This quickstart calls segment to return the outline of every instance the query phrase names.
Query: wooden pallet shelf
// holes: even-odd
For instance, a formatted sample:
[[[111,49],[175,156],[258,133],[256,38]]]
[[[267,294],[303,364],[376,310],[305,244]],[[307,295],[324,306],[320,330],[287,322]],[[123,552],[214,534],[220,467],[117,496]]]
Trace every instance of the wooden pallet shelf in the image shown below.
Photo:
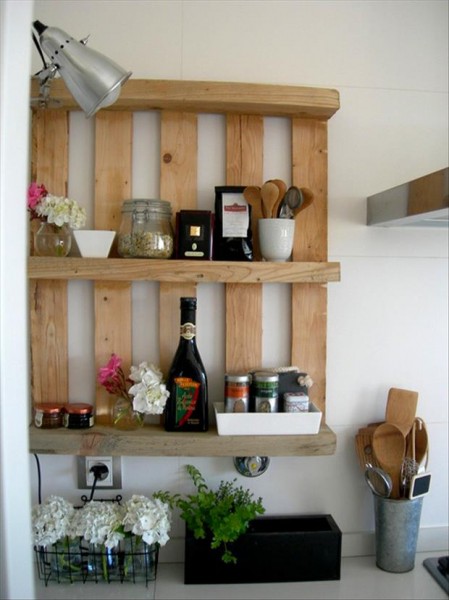
[[[125,369],[132,364],[132,281],[157,281],[159,298],[159,367],[167,373],[179,339],[179,297],[196,295],[197,284],[214,282],[223,284],[225,315],[225,346],[223,372],[252,370],[263,365],[263,285],[270,283],[288,283],[291,287],[291,316],[290,365],[300,365],[314,380],[310,398],[323,414],[323,426],[316,436],[218,436],[214,428],[206,434],[170,434],[152,426],[140,432],[119,433],[111,427],[110,396],[98,385],[95,394],[96,428],[81,432],[66,430],[45,431],[30,428],[30,451],[67,454],[179,455],[226,456],[268,455],[277,456],[329,454],[335,452],[336,436],[326,425],[326,376],[327,283],[341,280],[339,263],[328,262],[327,237],[327,122],[339,108],[339,95],[336,90],[293,86],[215,82],[128,80],[115,104],[97,113],[92,144],[94,184],[94,228],[118,230],[123,199],[132,198],[134,112],[155,112],[159,123],[153,138],[145,140],[159,156],[159,197],[171,202],[173,216],[181,209],[197,209],[199,148],[198,119],[202,113],[218,113],[225,117],[225,181],[216,185],[261,185],[264,180],[264,122],[268,117],[284,117],[290,121],[291,143],[291,184],[314,191],[314,204],[301,213],[293,248],[292,262],[284,263],[119,259],[45,258],[30,256],[29,263],[31,326],[32,399],[34,404],[51,400],[63,404],[69,402],[68,297],[70,280],[92,280],[95,320],[92,334],[95,371],[106,362],[113,351],[122,357]],[[70,112],[80,110],[60,78],[50,83],[51,107],[33,109],[31,177],[56,195],[66,195],[70,178],[84,175],[69,172]],[[31,97],[38,96],[38,81],[31,79]]]
[[[65,429],[43,430],[30,426],[30,452],[42,454],[50,454],[116,456],[302,456],[331,455],[336,451],[336,434],[323,424],[318,434],[294,436],[219,436],[214,425],[206,433],[174,433],[166,432],[158,425],[145,425],[141,430],[130,432],[120,432],[112,427],[98,426],[85,430],[71,430]]]
[[[203,113],[258,115],[330,119],[339,108],[339,92],[333,89],[281,85],[194,81],[130,79],[122,89],[118,100],[105,110],[111,111],[136,110],[164,110]],[[59,104],[57,110],[80,110],[79,106],[67,89],[62,79],[52,79],[51,84],[51,97],[57,100]],[[31,97],[39,97],[39,83],[36,77],[31,84]]]
[[[181,282],[200,283],[212,282],[231,283],[326,283],[340,280],[340,263],[312,263],[290,262],[282,263],[252,262],[202,261],[143,259],[127,259],[113,258],[103,259],[29,257],[29,279],[55,279],[69,280],[74,279],[116,281],[135,281],[142,280],[177,283]]]

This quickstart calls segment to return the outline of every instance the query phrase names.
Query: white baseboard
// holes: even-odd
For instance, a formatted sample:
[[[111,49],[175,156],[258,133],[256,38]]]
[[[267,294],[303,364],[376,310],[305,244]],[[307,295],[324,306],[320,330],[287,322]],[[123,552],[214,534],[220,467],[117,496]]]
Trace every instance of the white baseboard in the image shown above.
[[[375,539],[374,532],[363,532],[361,533],[344,533],[342,537],[342,557],[365,556],[375,555]],[[449,532],[449,527],[443,526],[442,527],[420,528],[417,546],[417,552],[437,552],[441,551],[442,555],[448,554]],[[168,544],[160,549],[159,558],[159,562],[170,563],[184,562],[184,538],[171,538]]]

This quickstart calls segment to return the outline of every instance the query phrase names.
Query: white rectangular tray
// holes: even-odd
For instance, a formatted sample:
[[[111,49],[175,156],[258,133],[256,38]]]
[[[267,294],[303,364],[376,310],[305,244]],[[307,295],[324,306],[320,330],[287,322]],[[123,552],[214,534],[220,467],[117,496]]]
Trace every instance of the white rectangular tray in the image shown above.
[[[224,412],[224,403],[214,403],[217,425],[218,435],[287,435],[316,434],[319,432],[322,416],[322,412],[310,401],[309,408],[309,412],[299,413],[256,413],[252,412],[244,413],[230,413]]]

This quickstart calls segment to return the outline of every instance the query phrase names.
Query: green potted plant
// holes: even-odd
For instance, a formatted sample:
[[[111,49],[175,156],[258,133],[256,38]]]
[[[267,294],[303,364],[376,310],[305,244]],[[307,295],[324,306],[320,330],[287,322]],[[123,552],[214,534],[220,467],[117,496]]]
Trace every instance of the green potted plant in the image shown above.
[[[209,488],[199,470],[194,465],[186,465],[187,470],[192,479],[196,489],[196,493],[183,497],[178,494],[171,494],[167,492],[159,492],[155,495],[162,500],[169,503],[172,508],[176,507],[180,509],[180,516],[185,521],[188,534],[192,534],[195,539],[206,539],[210,544],[210,549],[221,551],[221,560],[225,563],[237,563],[237,558],[229,545],[234,542],[247,531],[251,521],[265,512],[261,498],[256,500],[251,492],[241,486],[236,485],[236,479],[229,482],[221,481],[217,491]]]
[[[341,543],[341,532],[331,515],[303,515],[265,516],[261,499],[255,499],[252,493],[236,484],[236,479],[230,482],[222,481],[216,490],[210,489],[198,469],[188,464],[187,469],[196,489],[196,493],[184,496],[167,492],[158,492],[154,495],[174,508],[179,508],[181,518],[186,522],[184,577],[184,584],[253,583],[284,581],[306,581],[340,579]]]

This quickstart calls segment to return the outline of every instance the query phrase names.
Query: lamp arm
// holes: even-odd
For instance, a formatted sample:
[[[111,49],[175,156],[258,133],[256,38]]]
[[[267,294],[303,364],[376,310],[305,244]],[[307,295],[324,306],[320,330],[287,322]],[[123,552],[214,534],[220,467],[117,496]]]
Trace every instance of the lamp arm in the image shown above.
[[[33,31],[32,34],[32,38],[40,56],[43,63],[44,69],[46,69],[48,65],[47,64],[42,50],[34,33]]]
[[[58,66],[53,63],[49,65],[48,64],[47,68],[42,70],[36,74],[40,81],[41,85],[45,84],[47,81],[55,77],[58,70]]]

